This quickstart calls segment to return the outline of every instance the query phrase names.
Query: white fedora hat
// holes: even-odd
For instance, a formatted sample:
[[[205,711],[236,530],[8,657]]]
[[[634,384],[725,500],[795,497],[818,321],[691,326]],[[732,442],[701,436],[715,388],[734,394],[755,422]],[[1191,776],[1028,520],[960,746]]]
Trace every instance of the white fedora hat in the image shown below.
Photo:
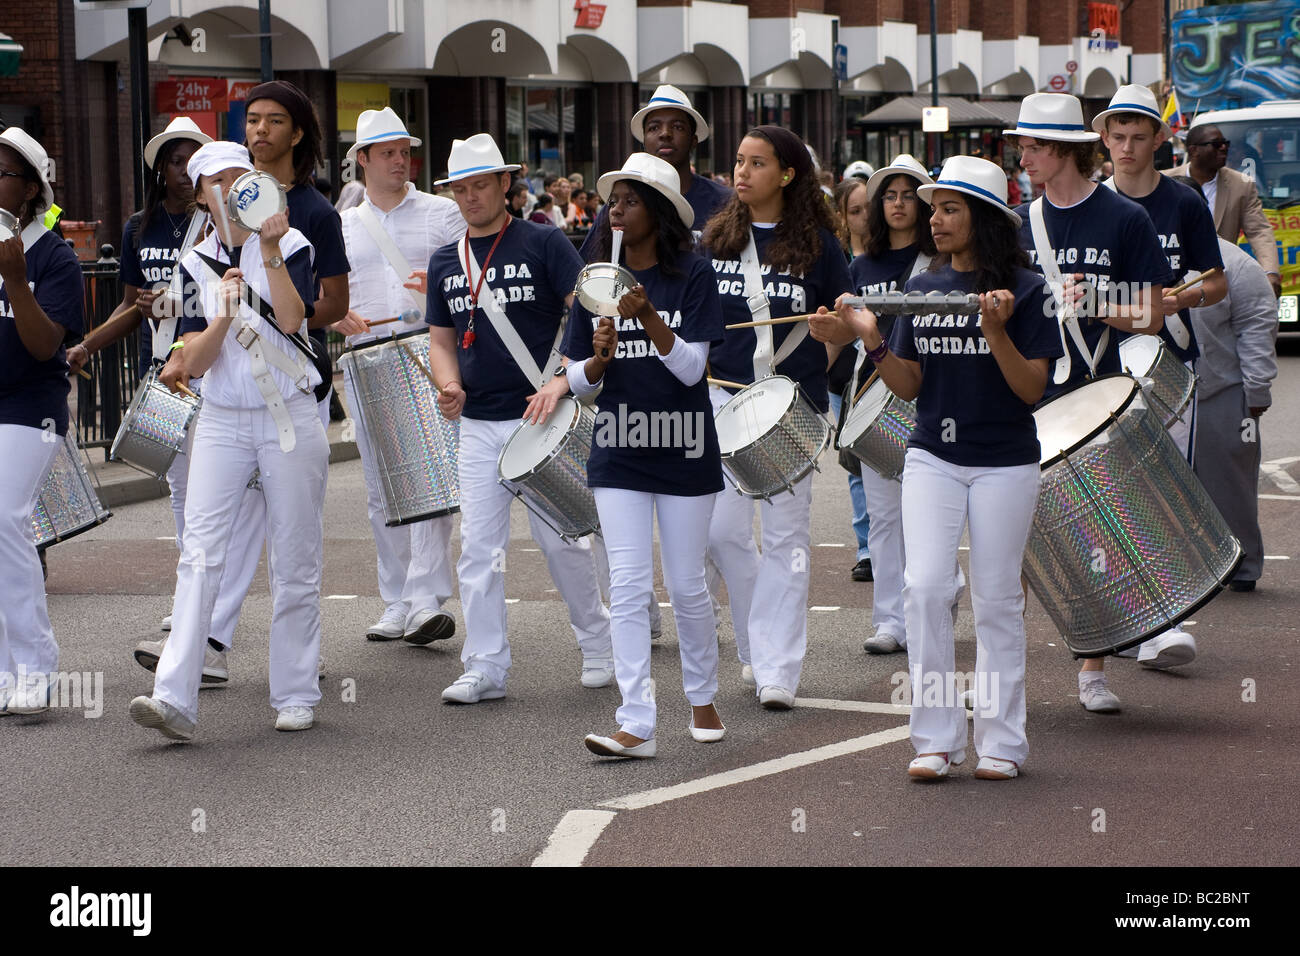
[[[932,184],[934,180],[930,177],[921,163],[909,154],[904,153],[895,157],[888,166],[882,168],[871,174],[867,181],[868,197],[869,201],[873,199],[877,191],[887,180],[896,175],[907,175],[917,180],[920,185]],[[918,195],[923,201],[927,201],[918,190]]]
[[[874,168],[868,162],[861,160],[848,163],[843,172],[842,179],[846,180],[852,176],[856,176],[865,180],[869,178],[874,172]]]
[[[656,110],[668,108],[681,110],[693,118],[696,125],[695,134],[699,142],[705,141],[710,133],[709,125],[700,113],[693,108],[689,99],[682,91],[674,86],[665,84],[658,87],[646,105],[636,112],[630,122],[631,133],[638,142],[644,142],[644,120],[647,115]]]
[[[1092,122],[1093,129],[1099,133],[1105,132],[1107,117],[1121,113],[1137,114],[1155,120],[1166,137],[1172,136],[1171,129],[1162,118],[1155,95],[1149,88],[1139,85],[1126,85],[1120,87],[1110,101],[1108,108],[1097,115]]]
[[[1035,93],[1023,98],[1020,108],[1016,128],[1003,130],[1003,136],[1025,136],[1037,139],[1071,142],[1086,142],[1100,140],[1100,135],[1084,127],[1081,103],[1077,98],[1069,94],[1059,93]]]
[[[464,140],[454,139],[448,161],[448,178],[434,182],[437,187],[469,177],[493,173],[510,172],[520,169],[520,165],[505,163],[499,148],[491,135],[487,133],[475,134]]]
[[[423,144],[421,140],[410,135],[403,122],[391,107],[386,106],[381,110],[365,110],[358,117],[355,143],[347,150],[346,158],[353,160],[360,149],[370,145],[404,139],[409,139],[411,147],[417,147]]]
[[[597,183],[597,189],[602,199],[608,202],[614,184],[621,180],[634,180],[652,187],[671,201],[683,223],[689,228],[694,223],[694,211],[681,193],[679,176],[674,168],[664,160],[647,153],[633,153],[625,162],[622,169],[606,173],[600,176]]]
[[[973,156],[954,156],[945,161],[937,181],[929,185],[922,185],[917,188],[918,196],[932,205],[932,194],[938,190],[954,190],[981,200],[995,207],[1008,216],[1018,229],[1022,223],[1021,217],[1007,204],[1007,185],[1006,174],[1002,168],[992,162]]]
[[[144,157],[146,165],[149,169],[153,168],[157,155],[163,145],[174,139],[190,140],[201,146],[212,142],[212,138],[202,132],[194,121],[187,116],[176,116],[163,131],[150,139],[144,150]]]
[[[53,205],[54,199],[53,192],[49,177],[49,160],[47,152],[40,143],[19,127],[9,125],[0,135],[0,142],[16,150],[35,170],[41,183],[44,202],[43,208],[47,210]]]

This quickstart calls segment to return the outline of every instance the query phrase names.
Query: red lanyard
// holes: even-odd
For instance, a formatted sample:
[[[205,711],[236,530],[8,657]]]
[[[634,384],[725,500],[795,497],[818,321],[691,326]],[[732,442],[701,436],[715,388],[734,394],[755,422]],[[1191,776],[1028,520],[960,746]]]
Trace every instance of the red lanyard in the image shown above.
[[[481,268],[477,283],[475,283],[470,271],[471,256],[470,251],[470,238],[467,231],[464,239],[465,247],[465,262],[467,279],[471,286],[470,297],[471,307],[467,330],[462,341],[462,348],[467,349],[472,345],[476,338],[474,330],[474,319],[479,294],[492,257],[501,241],[510,221],[508,216],[505,224],[497,235]]]

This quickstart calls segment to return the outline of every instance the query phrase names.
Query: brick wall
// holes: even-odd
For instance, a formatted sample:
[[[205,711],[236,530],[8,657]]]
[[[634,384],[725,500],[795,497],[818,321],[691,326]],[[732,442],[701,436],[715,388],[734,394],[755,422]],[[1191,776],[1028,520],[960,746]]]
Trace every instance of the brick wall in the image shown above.
[[[1133,54],[1161,53],[1163,41],[1163,0],[1133,0],[1126,8],[1121,7],[1121,32],[1125,42],[1133,47]]]
[[[982,31],[984,40],[1002,40],[1013,39],[1029,33],[1029,0],[971,0],[971,28]]]

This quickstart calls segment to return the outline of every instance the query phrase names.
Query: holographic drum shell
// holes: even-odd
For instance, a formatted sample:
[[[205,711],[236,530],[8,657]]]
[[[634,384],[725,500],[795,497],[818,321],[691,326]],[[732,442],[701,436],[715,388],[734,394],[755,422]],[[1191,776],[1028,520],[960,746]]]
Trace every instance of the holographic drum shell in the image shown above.
[[[84,452],[78,446],[74,430],[71,426],[60,442],[59,449],[41,486],[31,520],[32,538],[37,548],[41,550],[102,524],[111,516],[111,511],[101,503],[87,466]]]
[[[916,424],[917,412],[915,403],[900,398],[891,391],[882,379],[877,378],[867,388],[845,417],[837,442],[837,447],[850,452],[884,478],[900,480],[905,461],[906,445]]]
[[[188,431],[201,405],[201,401],[180,393],[172,393],[158,378],[158,368],[151,368],[142,382],[125,415],[110,449],[110,459],[123,461],[144,472],[160,479],[165,477],[177,453],[184,451]]]
[[[594,435],[595,413],[571,397],[560,398],[551,416],[539,423],[522,422],[513,432],[503,447],[498,460],[498,480],[563,538],[572,540],[599,531],[600,525],[594,498],[587,484],[587,463]]]
[[[816,468],[817,459],[831,442],[831,426],[805,397],[797,383],[784,376],[776,375],[761,379],[735,394],[716,413],[715,420],[724,471],[739,492],[748,497],[767,499],[783,491],[794,491],[792,486]]]

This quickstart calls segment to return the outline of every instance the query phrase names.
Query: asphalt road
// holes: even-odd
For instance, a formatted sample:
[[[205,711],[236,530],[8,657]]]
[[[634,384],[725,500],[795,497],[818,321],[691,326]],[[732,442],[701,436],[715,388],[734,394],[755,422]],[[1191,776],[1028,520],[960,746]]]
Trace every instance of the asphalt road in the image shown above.
[[[1300,603],[1290,577],[1300,556],[1300,485],[1300,431],[1300,357],[1288,353],[1262,433],[1266,461],[1283,461],[1260,486],[1268,561],[1257,593],[1221,595],[1193,618],[1201,656],[1177,673],[1153,673],[1121,660],[1107,667],[1124,713],[1092,716],[1079,708],[1072,660],[1036,600],[1027,610],[1030,760],[1020,780],[995,784],[972,779],[973,759],[940,786],[909,783],[906,716],[887,707],[905,658],[865,656],[872,585],[851,582],[852,538],[844,476],[827,456],[815,486],[809,652],[799,695],[807,704],[787,713],[764,712],[741,682],[729,625],[723,629],[719,707],[729,735],[714,746],[691,742],[670,613],[653,661],[660,702],[660,757],[650,762],[597,761],[580,744],[584,733],[612,731],[617,690],[579,687],[580,657],[520,505],[515,510],[507,582],[514,664],[507,699],[464,708],[441,705],[439,692],[460,673],[461,637],[427,648],[365,642],[363,629],[381,613],[359,461],[332,465],[327,496],[324,649],[327,671],[314,730],[278,735],[267,699],[266,664],[270,601],[262,571],[239,621],[229,686],[202,691],[198,736],[191,745],[172,745],[128,720],[127,703],[152,685],[129,652],[169,609],[176,558],[166,500],[121,507],[107,524],[50,550],[49,605],[64,670],[103,675],[102,716],[84,717],[85,706],[0,721],[0,754],[21,795],[0,814],[0,859],[24,864],[530,864],[550,845],[551,860],[581,856],[587,864],[1025,864],[1294,865],[1299,859],[1298,767],[1290,754],[1300,720],[1293,667],[1300,656]],[[958,628],[957,667],[974,668],[973,628],[967,601]]]

